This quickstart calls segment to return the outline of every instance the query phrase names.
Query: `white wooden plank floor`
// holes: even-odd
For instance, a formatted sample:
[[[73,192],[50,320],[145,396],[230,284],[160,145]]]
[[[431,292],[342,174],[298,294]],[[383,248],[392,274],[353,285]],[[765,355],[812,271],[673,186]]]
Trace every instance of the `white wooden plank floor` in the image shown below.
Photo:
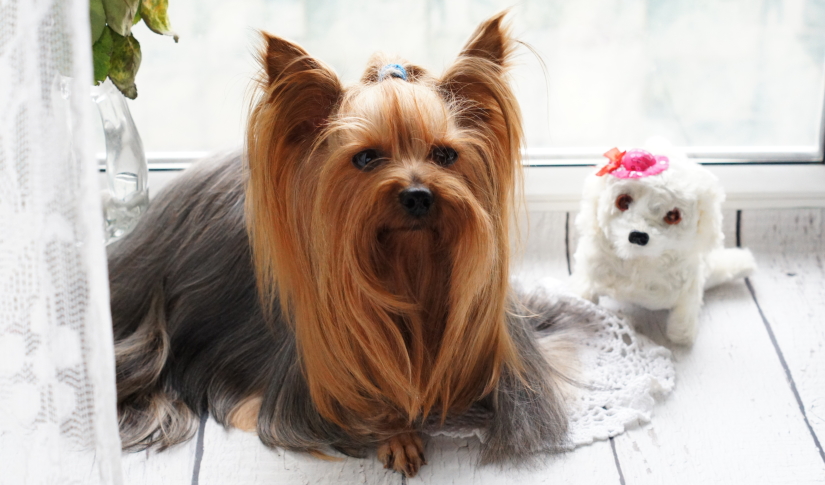
[[[253,434],[225,430],[211,420],[203,423],[196,439],[160,454],[124,455],[126,484],[270,484],[274,483],[457,484],[551,483],[556,484],[825,484],[825,454],[820,443],[825,439],[825,209],[728,212],[725,227],[728,246],[740,244],[753,250],[760,268],[752,278],[707,291],[697,342],[691,349],[670,345],[663,337],[664,312],[649,312],[602,300],[603,304],[630,315],[642,332],[673,350],[677,373],[676,391],[654,409],[653,423],[635,428],[618,437],[557,456],[528,469],[478,468],[475,463],[479,442],[469,439],[431,438],[427,444],[428,465],[411,481],[383,470],[374,458],[322,461],[309,456],[264,448]],[[531,216],[519,268],[529,276],[552,276],[565,281],[568,277],[577,238],[573,223],[576,213],[536,213]]]

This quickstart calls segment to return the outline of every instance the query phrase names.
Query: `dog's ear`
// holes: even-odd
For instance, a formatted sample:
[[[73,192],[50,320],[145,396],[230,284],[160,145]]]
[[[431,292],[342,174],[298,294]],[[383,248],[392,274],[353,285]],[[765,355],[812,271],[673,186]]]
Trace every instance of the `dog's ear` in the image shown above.
[[[698,238],[697,242],[699,250],[703,252],[707,252],[722,246],[724,238],[722,227],[722,215],[721,206],[725,198],[725,195],[717,178],[707,172],[698,189],[698,202],[697,206],[698,214],[697,234]]]
[[[263,69],[259,81],[266,95],[260,104],[265,104],[275,112],[281,124],[280,131],[289,141],[301,141],[310,140],[328,121],[342,94],[341,84],[335,73],[320,61],[312,57],[301,47],[284,39],[262,32],[264,44],[259,56]]]
[[[311,175],[311,164],[306,163],[310,154],[319,141],[343,94],[341,83],[333,71],[318,60],[310,56],[300,47],[283,39],[263,33],[264,44],[259,55],[262,68],[258,81],[258,94],[248,120],[246,152],[248,170],[246,192],[246,217],[258,283],[259,294],[266,308],[271,308],[276,286],[281,290],[282,308],[288,308],[290,295],[286,293],[294,279],[310,265],[302,256],[307,252],[295,241],[304,241],[308,238],[292,235],[301,230],[301,216],[296,214],[303,206],[296,208],[292,198],[282,196],[294,191],[296,187],[310,187],[306,180]]]
[[[511,36],[508,28],[504,23],[505,11],[487,20],[480,25],[462,50],[457,59],[446,71],[439,82],[439,89],[457,114],[457,121],[460,126],[477,130],[485,136],[492,135],[504,153],[500,153],[512,161],[520,160],[520,149],[523,136],[519,108],[506,76],[516,42]]]
[[[315,62],[303,48],[282,38],[269,34],[265,32],[261,32],[264,40],[264,45],[261,54],[261,60],[267,76],[266,80],[267,84],[271,84],[277,80],[281,75],[287,73],[288,70],[299,71],[315,68]]]
[[[507,62],[512,46],[513,41],[509,33],[509,29],[503,24],[504,18],[507,14],[506,10],[481,23],[478,27],[462,50],[460,57],[479,58],[483,58],[502,67]]]

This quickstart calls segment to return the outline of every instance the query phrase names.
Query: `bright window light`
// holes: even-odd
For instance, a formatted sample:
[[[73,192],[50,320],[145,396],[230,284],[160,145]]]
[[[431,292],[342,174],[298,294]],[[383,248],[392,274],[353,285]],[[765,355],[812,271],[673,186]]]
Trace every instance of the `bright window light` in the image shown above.
[[[821,161],[823,97],[825,90],[825,6],[812,0],[521,0],[512,10],[514,32],[543,59],[545,69],[529,49],[521,49],[512,74],[525,120],[528,161],[535,164],[589,160],[611,146],[638,146],[651,135],[661,135],[706,161]],[[400,0],[247,0],[239,3],[220,0],[170,0],[170,17],[181,43],[151,33],[141,24],[134,29],[143,51],[143,62],[137,80],[139,98],[130,104],[148,152],[201,152],[242,145],[250,81],[257,69],[253,54],[259,44],[257,28],[294,40],[331,66],[349,83],[358,79],[369,56],[376,50],[396,53],[437,73],[450,63],[479,21],[514,3],[494,0],[441,0],[416,2]]]

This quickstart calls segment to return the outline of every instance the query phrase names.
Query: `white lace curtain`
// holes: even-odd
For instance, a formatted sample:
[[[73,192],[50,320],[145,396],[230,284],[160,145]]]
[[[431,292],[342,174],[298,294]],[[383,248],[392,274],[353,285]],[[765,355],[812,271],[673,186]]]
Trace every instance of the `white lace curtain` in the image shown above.
[[[121,484],[120,457],[115,405],[114,363],[101,209],[95,162],[90,143],[90,115],[91,56],[88,0],[0,0],[0,484]]]

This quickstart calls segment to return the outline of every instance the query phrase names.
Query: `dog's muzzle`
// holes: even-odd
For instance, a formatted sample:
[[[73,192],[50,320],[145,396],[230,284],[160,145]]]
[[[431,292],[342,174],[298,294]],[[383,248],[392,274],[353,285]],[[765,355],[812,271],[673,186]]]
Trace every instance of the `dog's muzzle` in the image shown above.
[[[399,195],[399,201],[408,214],[414,217],[422,217],[429,212],[434,202],[434,197],[431,191],[425,187],[418,186],[405,189]]]
[[[647,233],[636,231],[632,231],[629,235],[628,239],[630,243],[642,246],[645,246],[649,241],[649,236]]]

